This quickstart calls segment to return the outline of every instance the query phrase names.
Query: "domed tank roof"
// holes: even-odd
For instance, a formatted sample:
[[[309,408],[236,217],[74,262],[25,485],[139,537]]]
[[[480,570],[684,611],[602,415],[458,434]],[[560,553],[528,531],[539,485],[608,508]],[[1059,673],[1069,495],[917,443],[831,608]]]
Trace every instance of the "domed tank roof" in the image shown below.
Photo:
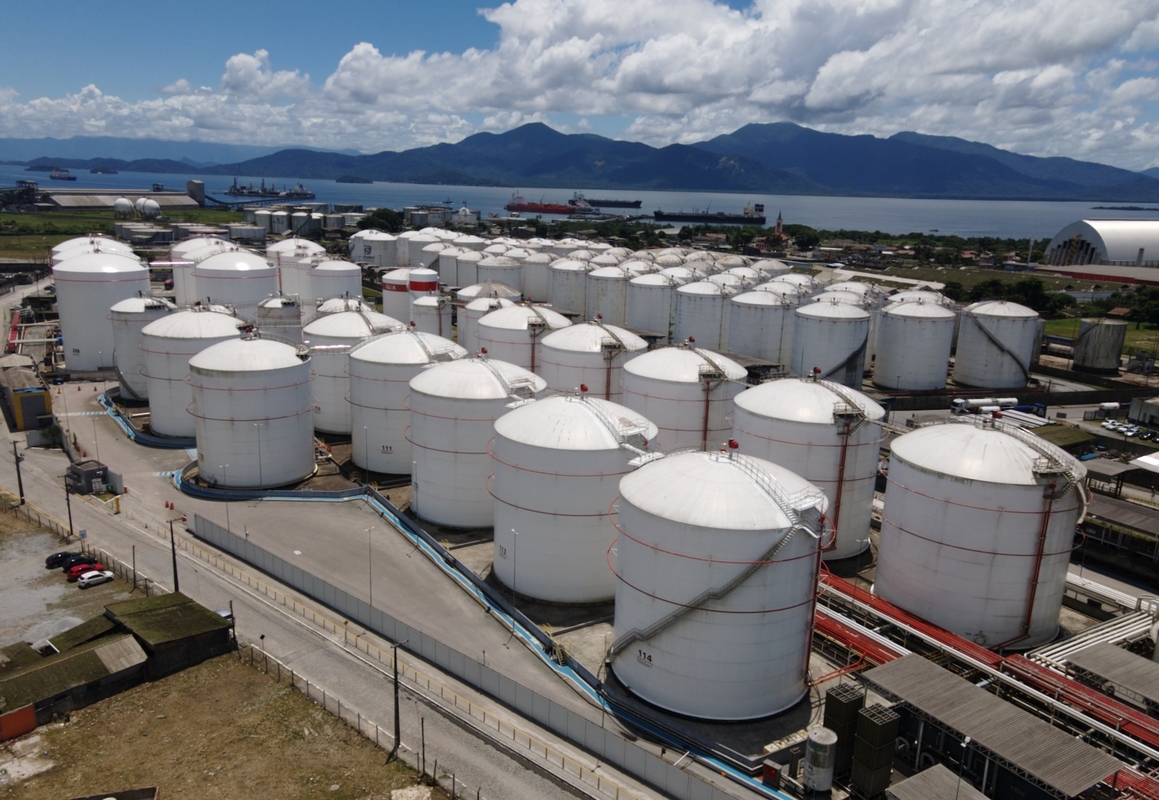
[[[978,302],[967,306],[964,313],[979,316],[986,316],[1016,318],[1038,318],[1038,312],[1019,304],[1002,300],[991,300]]]
[[[837,302],[848,303],[856,305],[864,305],[867,299],[865,295],[850,291],[832,290],[828,290],[814,297],[814,302]]]
[[[357,265],[351,262],[342,260],[323,260],[313,267],[313,271],[320,272],[347,273],[361,275],[361,268]]]
[[[952,310],[937,302],[932,302],[919,299],[889,304],[882,310],[882,314],[887,314],[892,317],[916,318],[925,319],[953,319],[956,315]]]
[[[494,328],[516,330],[527,330],[530,320],[542,318],[546,323],[548,328],[554,329],[565,328],[571,324],[567,318],[545,306],[537,306],[514,305],[510,307],[498,309],[480,318],[479,325]]]
[[[867,320],[871,317],[867,311],[855,304],[834,300],[815,302],[797,308],[796,313],[803,316],[821,319],[848,320]]]
[[[467,355],[467,350],[451,341],[433,334],[404,329],[373,337],[352,348],[349,353],[349,359],[379,364],[424,364],[461,358]]]
[[[216,237],[202,236],[197,236],[186,239],[174,244],[170,249],[170,255],[175,259],[182,258],[188,253],[206,246],[216,245],[224,247],[231,246],[228,241]]]
[[[225,272],[271,272],[276,270],[264,257],[245,250],[233,250],[212,255],[198,263],[196,270],[203,273],[210,270]]]
[[[841,281],[830,284],[825,287],[825,292],[842,291],[851,292],[862,295],[867,295],[873,292],[873,287],[869,284],[857,281]]]
[[[516,267],[520,265],[520,262],[505,255],[495,255],[491,254],[479,262],[479,267]]]
[[[111,306],[110,312],[116,314],[134,314],[145,313],[146,311],[159,309],[176,310],[177,306],[164,298],[148,296],[139,296],[122,300]]]
[[[558,450],[617,450],[625,437],[636,435],[650,441],[658,432],[657,427],[638,413],[619,404],[582,395],[559,395],[525,404],[500,417],[495,423],[496,433],[514,441],[534,447]]]
[[[789,294],[781,294],[773,291],[753,290],[732,297],[732,302],[740,305],[757,306],[789,307],[795,305],[795,295]]]
[[[1082,481],[1086,473],[1085,467],[1059,448],[1042,440],[1032,447],[1016,435],[1005,431],[1001,424],[992,424],[971,418],[963,422],[951,422],[923,427],[898,437],[891,445],[893,455],[920,469],[957,478],[1006,485],[1034,485],[1040,482],[1035,477],[1034,468],[1045,452],[1076,470],[1078,483]]]
[[[885,409],[872,399],[860,392],[830,381],[793,378],[785,378],[764,383],[746,390],[736,396],[734,403],[752,414],[767,418],[806,423],[832,424],[835,406],[852,402],[863,411],[870,420],[884,419]]]
[[[52,255],[59,255],[71,249],[90,247],[97,247],[106,252],[132,253],[132,247],[126,243],[101,234],[90,234],[92,235],[73,238],[60,243],[51,248]]]
[[[412,391],[440,397],[474,400],[496,400],[511,396],[513,385],[520,384],[528,386],[534,394],[546,389],[546,382],[538,376],[516,365],[507,362],[482,358],[463,358],[451,362],[432,365],[410,381]]]
[[[344,311],[318,317],[303,328],[303,337],[320,336],[335,338],[364,338],[375,333],[381,333],[404,324],[391,317],[372,311]]]
[[[258,303],[259,308],[267,309],[278,308],[290,308],[299,306],[300,302],[297,297],[290,297],[282,295],[274,295],[264,299]]]
[[[625,350],[632,352],[646,350],[648,345],[644,339],[621,327],[596,323],[580,323],[557,329],[540,340],[543,346],[566,351],[599,353],[609,340],[617,341]]]
[[[729,294],[729,289],[716,282],[705,280],[686,284],[677,288],[677,292],[683,295],[722,296]]]
[[[507,298],[485,297],[477,297],[464,305],[465,310],[477,311],[486,309],[495,310],[510,307],[517,304]]]
[[[620,494],[624,500],[652,515],[679,523],[712,529],[765,531],[790,527],[793,523],[770,490],[779,492],[782,499],[792,498],[791,507],[798,511],[816,507],[823,510],[828,506],[822,492],[797,474],[765,460],[730,452],[693,451],[670,455],[650,462],[620,479]],[[767,483],[755,476],[767,476]]]
[[[243,320],[226,314],[213,311],[204,311],[186,310],[173,313],[152,322],[143,328],[142,333],[152,337],[180,339],[208,339],[236,335],[244,324]]]
[[[576,260],[572,256],[554,261],[549,265],[552,270],[568,272],[590,272],[592,268],[587,262],[580,260]]]
[[[324,247],[308,239],[303,239],[296,237],[292,237],[274,243],[267,246],[266,251],[266,255],[279,254],[289,254],[298,252],[306,254],[325,254],[326,251]]]
[[[629,283],[638,285],[659,286],[675,286],[680,285],[681,280],[672,276],[666,275],[661,272],[649,272],[630,279]]]
[[[884,301],[889,304],[904,302],[911,302],[917,300],[928,302],[944,303],[948,302],[948,298],[937,292],[929,290],[906,290],[889,295],[884,298]]]
[[[373,312],[374,308],[359,298],[343,297],[334,297],[326,300],[317,306],[316,311],[318,315],[355,311]]]
[[[729,380],[744,380],[748,372],[733,360],[713,352],[696,348],[680,346],[671,346],[650,351],[627,361],[623,367],[625,371],[641,377],[664,381],[684,383],[698,383],[705,368],[719,369]]]
[[[288,344],[256,338],[249,338],[224,341],[211,346],[192,357],[189,362],[190,369],[207,373],[256,372],[285,369],[299,366],[309,358],[301,356],[296,348]]]
[[[468,298],[474,299],[481,298],[501,298],[518,297],[522,294],[516,289],[500,283],[490,281],[480,284],[473,284],[459,290],[456,294],[459,299],[464,300]]]
[[[118,274],[116,273],[139,273],[148,271],[137,257],[118,253],[90,252],[73,256],[53,266],[53,273]]]
[[[631,276],[629,272],[620,265],[601,266],[589,272],[589,278],[600,278],[628,280]]]

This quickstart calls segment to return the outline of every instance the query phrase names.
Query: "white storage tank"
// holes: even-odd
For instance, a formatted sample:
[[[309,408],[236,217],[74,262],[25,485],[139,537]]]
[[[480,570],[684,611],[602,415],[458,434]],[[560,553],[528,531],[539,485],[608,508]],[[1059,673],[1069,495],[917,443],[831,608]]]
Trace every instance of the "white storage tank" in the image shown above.
[[[516,305],[513,301],[506,298],[478,297],[460,308],[458,314],[458,321],[456,335],[456,341],[473,353],[478,351],[480,346],[477,339],[478,320],[495,310],[506,308]]]
[[[821,378],[828,378],[852,388],[859,388],[862,382],[868,342],[870,314],[857,305],[836,301],[825,302],[815,302],[796,308],[795,315],[791,371],[798,375],[815,375]]]
[[[309,314],[308,319],[304,314],[304,321],[308,322],[317,317],[322,315],[351,311],[372,312],[376,310],[361,297],[336,297],[327,299],[317,304]]]
[[[485,257],[480,251],[464,248],[462,253],[456,257],[457,285],[463,287],[479,283],[478,272],[478,265]]]
[[[889,295],[884,298],[885,302],[891,305],[897,303],[918,301],[930,303],[935,303],[948,306],[951,305],[951,301],[939,292],[917,289],[897,292]]]
[[[311,240],[299,238],[295,236],[267,245],[265,253],[266,259],[280,271],[281,289],[287,294],[303,294],[300,284],[300,273],[310,268],[315,261],[326,257],[325,248]],[[307,297],[310,293],[304,293]]]
[[[657,272],[653,272],[633,278],[628,282],[626,324],[631,328],[659,335],[660,341],[666,343],[671,340],[672,323],[675,315],[676,289],[683,283],[680,279]]]
[[[938,303],[912,300],[887,306],[881,313],[876,334],[876,357],[873,378],[874,385],[884,389],[896,391],[930,391],[945,388],[956,317],[953,311]]]
[[[459,289],[455,294],[456,300],[461,306],[479,298],[502,298],[517,302],[522,299],[521,293],[516,288],[501,284],[488,283],[484,284],[473,284]]]
[[[383,273],[381,279],[382,303],[382,312],[386,315],[400,320],[409,318],[409,309],[411,298],[409,292],[409,276],[412,269],[405,267],[400,267]]]
[[[310,363],[305,349],[282,343],[251,337],[218,343],[193,356],[189,362],[189,382],[193,395],[189,412],[195,420],[199,476],[212,485],[224,487],[271,488],[295,483],[314,474],[314,442],[311,418]]]
[[[466,250],[480,252],[488,245],[485,239],[472,235],[463,235],[452,240],[452,244],[456,247]]]
[[[441,283],[451,287],[461,286],[458,280],[457,257],[466,251],[457,247],[449,246],[438,252],[437,269]]]
[[[272,337],[278,340],[295,343],[301,341],[302,323],[302,308],[298,296],[275,295],[260,302],[256,314],[255,322],[263,336]]]
[[[126,243],[102,234],[90,234],[88,235],[69,239],[56,245],[51,248],[52,256],[51,260],[53,264],[57,263],[57,256],[67,257],[68,251],[74,251],[74,255],[90,252],[118,253],[132,256],[132,247]]]
[[[499,309],[479,319],[475,332],[478,349],[485,349],[494,358],[517,365],[532,372],[536,372],[542,339],[552,331],[567,327],[571,324],[569,320],[548,307],[529,304]]]
[[[491,528],[493,523],[492,499],[486,488],[492,465],[487,443],[494,437],[494,421],[507,412],[510,404],[538,396],[546,386],[541,378],[513,364],[482,357],[461,359],[429,366],[412,379],[406,404],[410,411],[410,429],[407,436],[412,448],[412,509],[419,517],[439,525],[454,528]]]
[[[620,405],[577,393],[524,403],[496,420],[490,450],[494,465],[489,487],[494,503],[493,574],[516,594],[556,603],[593,603],[612,599],[616,590],[614,576],[608,568],[607,553],[617,536],[609,508],[618,495],[619,479],[633,469],[633,462],[646,455],[657,430],[648,420]]]
[[[1111,373],[1117,372],[1120,365],[1120,358],[1125,341],[1127,323],[1123,321],[1102,319],[1081,319],[1079,333],[1074,345],[1074,368],[1085,371]]]
[[[169,264],[171,266],[175,300],[178,305],[189,305],[197,299],[198,295],[192,273],[196,264],[194,253],[206,252],[207,248],[217,248],[207,252],[221,252],[233,247],[231,243],[217,237],[191,237],[173,245],[170,249]]]
[[[820,491],[789,470],[756,458],[716,449],[705,452],[684,452],[654,460],[621,478],[616,562],[615,641],[609,656],[616,677],[637,696],[668,711],[702,719],[735,720],[763,718],[791,707],[805,696],[817,580],[820,519],[826,504]]]
[[[878,554],[875,593],[909,612],[986,647],[1027,649],[1051,640],[1056,633],[1075,530],[1085,511],[1084,467],[1066,452],[1019,428],[1007,428],[989,417],[972,417],[967,420],[923,427],[893,440]]]
[[[763,259],[752,264],[752,268],[763,275],[765,280],[771,280],[791,272],[791,267],[784,262],[776,259]]]
[[[144,295],[119,301],[111,307],[109,316],[113,331],[114,353],[114,363],[123,396],[135,400],[148,400],[147,382],[144,373],[144,354],[139,347],[142,340],[142,331],[145,326],[175,310],[177,306],[164,299]]]
[[[488,255],[476,264],[477,283],[496,283],[518,288],[522,283],[522,265],[520,261],[501,255]]]
[[[423,247],[418,258],[418,266],[426,268],[437,269],[439,263],[442,251],[452,246],[443,241],[437,241]]]
[[[204,349],[220,342],[240,338],[244,321],[228,314],[194,308],[172,313],[143,327],[140,348],[144,352],[145,372],[150,408],[150,426],[153,433],[164,436],[187,438],[195,437],[195,421],[186,410],[192,400],[191,388],[185,381],[189,371],[189,360]]]
[[[316,430],[337,434],[351,434],[351,412],[345,397],[349,388],[348,353],[353,347],[372,336],[405,327],[399,320],[379,313],[350,311],[319,316],[303,328],[303,341],[310,349],[315,378],[313,388],[316,403],[313,421]]]
[[[733,407],[733,398],[743,390],[747,371],[734,361],[716,353],[686,345],[678,345],[653,350],[638,356],[625,363],[622,377],[623,403],[656,423],[659,429],[658,446],[666,450],[683,446],[703,446],[706,441],[711,449],[730,437],[731,427],[728,417]]]
[[[884,409],[867,395],[830,381],[786,377],[744,390],[736,398],[732,421],[733,438],[740,444],[740,451],[779,464],[791,465],[794,471],[824,492],[828,501],[830,528],[836,531],[835,540],[826,537],[825,561],[855,557],[868,547],[871,512],[878,466]]]
[[[93,252],[71,256],[52,267],[66,366],[73,372],[85,372],[113,365],[115,345],[112,325],[109,318],[109,309],[122,300],[150,295],[149,271],[136,257],[115,253]]]
[[[787,283],[795,287],[802,297],[811,296],[815,288],[815,282],[811,276],[800,273],[791,273],[778,276],[769,282],[778,282]]]
[[[407,276],[407,291],[412,301],[421,297],[439,294],[439,277],[437,272],[430,269],[418,267],[412,268]]]
[[[553,307],[573,313],[586,319],[587,277],[592,268],[587,262],[569,257],[552,263],[550,267],[550,300]]]
[[[533,301],[540,302],[548,302],[550,298],[550,265],[554,259],[550,254],[542,252],[536,252],[531,254],[521,262],[521,289],[524,296]]]
[[[586,309],[588,318],[600,317],[607,323],[613,325],[626,325],[627,301],[627,287],[631,274],[620,266],[605,266],[592,270],[587,277],[587,288]]]
[[[994,389],[1020,389],[1026,386],[1034,353],[1039,314],[1031,309],[1016,303],[997,300],[975,303],[965,308],[961,316],[953,376],[955,383],[963,386]]]
[[[349,400],[352,424],[352,460],[359,469],[388,474],[408,474],[411,469],[411,450],[406,434],[411,415],[405,401],[410,391],[408,382],[427,366],[464,357],[467,351],[444,338],[408,329],[403,329],[370,338],[350,350],[349,357]]]
[[[427,295],[414,299],[411,303],[409,320],[414,330],[442,337],[450,338],[453,333],[453,304],[449,297],[438,295]]]
[[[349,257],[351,261],[376,266],[382,268],[394,268],[398,266],[398,240],[396,236],[382,231],[372,230],[364,230],[350,237],[349,244]]]
[[[258,305],[264,298],[278,293],[278,271],[265,258],[251,252],[238,250],[213,255],[198,262],[192,272],[200,299],[216,303],[227,303],[233,306],[242,318],[253,319]]]
[[[709,350],[718,351],[726,348],[729,331],[728,313],[728,301],[734,293],[732,289],[710,281],[700,281],[679,287],[676,291],[676,304],[673,337],[675,341],[693,340],[699,345]]]
[[[334,260],[324,260],[315,264],[312,269],[300,276],[302,280],[298,292],[303,299],[311,300],[347,296],[358,298],[362,296],[362,272],[359,266],[348,261]]]
[[[270,232],[274,234],[279,234],[286,233],[290,228],[290,216],[288,212],[280,210],[270,212]]]
[[[629,331],[600,321],[590,323],[576,324],[549,333],[541,340],[536,372],[546,380],[549,389],[566,392],[585,386],[589,396],[620,403],[622,393],[621,384],[623,364],[647,350],[647,342]]]
[[[787,367],[791,363],[793,334],[796,302],[778,294],[766,291],[750,291],[730,298],[729,326],[727,348],[730,352],[747,355]]]

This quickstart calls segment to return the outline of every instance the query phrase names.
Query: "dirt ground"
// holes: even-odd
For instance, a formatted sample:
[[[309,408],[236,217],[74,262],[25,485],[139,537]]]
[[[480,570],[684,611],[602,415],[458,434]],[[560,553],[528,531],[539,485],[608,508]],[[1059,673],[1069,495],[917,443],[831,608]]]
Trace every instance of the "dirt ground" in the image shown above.
[[[449,796],[439,790],[420,786],[416,773],[400,763],[386,764],[385,752],[290,687],[241,662],[236,654],[224,656],[156,682],[138,687],[70,714],[64,721],[44,726],[24,737],[0,745],[0,799],[57,800],[156,785],[162,798],[269,798],[349,800],[422,800]],[[50,635],[103,612],[103,605],[129,597],[131,585],[120,579],[81,593],[56,570],[44,570],[43,557],[61,547],[56,536],[8,513],[5,496],[0,500],[0,554],[6,578],[0,591],[0,645]]]

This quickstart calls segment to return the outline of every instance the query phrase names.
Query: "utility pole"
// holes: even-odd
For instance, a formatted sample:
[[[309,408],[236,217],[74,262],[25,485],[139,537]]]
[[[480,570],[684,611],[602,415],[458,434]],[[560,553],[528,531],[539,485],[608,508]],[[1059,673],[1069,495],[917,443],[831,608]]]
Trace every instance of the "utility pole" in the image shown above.
[[[172,573],[173,575],[174,593],[179,592],[179,581],[175,543],[175,537],[173,525],[175,519],[169,519],[169,525],[171,540]]]
[[[394,688],[394,740],[391,752],[388,756],[388,761],[396,757],[400,744],[401,735],[400,728],[399,687],[397,653],[400,646],[409,643],[409,638],[402,642],[392,643],[392,660]]]
[[[64,489],[66,497],[66,505],[68,513],[69,529],[70,540],[74,534],[73,521],[71,509],[71,495],[67,481],[67,474],[64,481]]]
[[[25,505],[25,495],[22,480],[20,465],[24,458],[19,455],[17,442],[13,440],[13,449],[18,483],[19,505]]]

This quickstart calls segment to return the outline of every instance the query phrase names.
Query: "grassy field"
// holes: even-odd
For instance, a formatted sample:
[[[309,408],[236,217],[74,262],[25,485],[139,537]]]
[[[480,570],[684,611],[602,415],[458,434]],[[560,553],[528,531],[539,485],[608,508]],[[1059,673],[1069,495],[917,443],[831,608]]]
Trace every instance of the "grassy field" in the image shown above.
[[[1082,282],[1069,279],[1046,276],[1037,273],[1013,272],[968,267],[964,268],[924,266],[915,267],[891,267],[882,271],[883,279],[888,281],[888,276],[917,280],[943,283],[954,281],[969,289],[978,284],[995,279],[1011,283],[1028,278],[1041,279],[1047,291],[1060,291],[1072,285],[1077,285]]]

